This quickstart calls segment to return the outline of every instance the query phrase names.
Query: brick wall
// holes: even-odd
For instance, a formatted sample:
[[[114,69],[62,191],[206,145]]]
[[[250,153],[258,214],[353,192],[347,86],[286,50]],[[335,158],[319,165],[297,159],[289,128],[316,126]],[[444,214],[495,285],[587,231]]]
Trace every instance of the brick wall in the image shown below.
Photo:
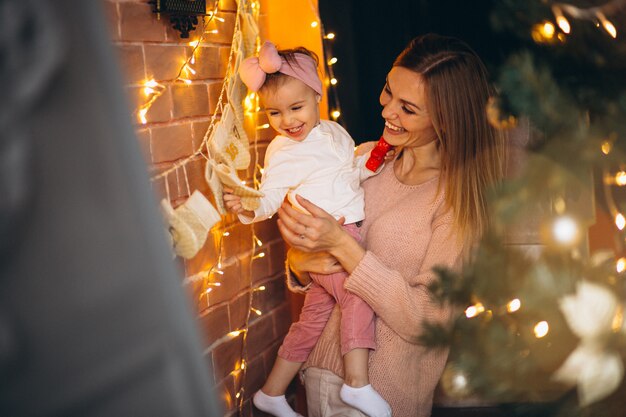
[[[218,29],[218,34],[208,34],[196,53],[195,74],[191,85],[173,81],[192,50],[189,41],[200,38],[199,29],[191,33],[190,39],[181,39],[178,32],[171,28],[165,15],[159,21],[146,0],[102,0],[111,30],[111,39],[118,52],[131,108],[129,114],[136,126],[137,136],[153,175],[168,169],[176,162],[191,155],[201,142],[216,106],[226,69],[236,13],[236,0],[221,0],[218,14],[225,22],[212,22],[209,30]],[[222,260],[224,275],[213,275],[210,282],[220,282],[221,286],[213,287],[207,298],[203,294],[207,287],[202,280],[187,285],[202,330],[207,362],[211,364],[217,395],[227,416],[237,414],[237,401],[234,396],[240,388],[242,372],[237,370],[241,363],[244,334],[232,338],[228,333],[245,327],[250,305],[262,312],[261,316],[250,314],[247,342],[247,372],[244,384],[246,399],[261,386],[273,363],[278,348],[291,322],[290,304],[284,284],[283,266],[285,249],[275,224],[275,218],[251,227],[240,224],[230,215],[211,231],[206,245],[195,258],[188,261],[177,259],[184,274],[190,276],[209,269],[217,260],[220,237],[225,230],[231,234],[223,239]],[[139,123],[133,111],[148,100],[143,94],[143,83],[152,77],[166,88],[146,115],[147,124]],[[198,189],[211,199],[211,194],[203,175],[205,163],[200,155],[186,166],[191,191]],[[182,169],[167,177],[173,206],[183,202],[189,194]],[[259,135],[257,147],[261,164],[266,146],[273,134],[269,129],[259,131],[253,126],[247,126],[249,136]],[[252,260],[253,231],[263,243],[261,249],[266,256]],[[152,183],[159,199],[165,196],[165,179]],[[252,415],[251,407],[247,399],[243,415]],[[262,285],[266,291],[250,291]],[[253,162],[256,150],[252,144],[251,149]],[[261,2],[261,18],[266,7]],[[266,29],[261,22],[261,34]]]

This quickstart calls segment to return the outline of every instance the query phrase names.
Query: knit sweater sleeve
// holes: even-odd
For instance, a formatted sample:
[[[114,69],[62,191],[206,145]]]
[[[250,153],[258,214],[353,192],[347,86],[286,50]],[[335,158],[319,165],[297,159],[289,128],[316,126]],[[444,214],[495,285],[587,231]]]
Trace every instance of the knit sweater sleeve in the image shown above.
[[[414,276],[406,277],[385,265],[372,251],[367,251],[357,267],[346,281],[345,288],[354,293],[368,303],[382,320],[402,338],[411,343],[417,344],[425,322],[440,322],[448,320],[451,316],[452,311],[450,307],[433,299],[427,287],[437,278],[432,269],[436,265],[451,267],[457,266],[460,262],[462,254],[461,244],[455,244],[456,238],[452,230],[452,222],[449,216],[445,216],[445,220],[434,223],[431,238],[418,274]]]

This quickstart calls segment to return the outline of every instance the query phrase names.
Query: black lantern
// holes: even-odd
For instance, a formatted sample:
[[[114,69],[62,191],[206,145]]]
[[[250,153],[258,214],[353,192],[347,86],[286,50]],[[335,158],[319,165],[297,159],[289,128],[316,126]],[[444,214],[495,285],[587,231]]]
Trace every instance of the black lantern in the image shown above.
[[[154,12],[158,14],[164,14],[169,15],[173,28],[181,32],[180,38],[189,38],[189,32],[194,30],[198,22],[198,16],[207,16],[206,9],[206,0],[153,0],[149,2],[154,5]]]

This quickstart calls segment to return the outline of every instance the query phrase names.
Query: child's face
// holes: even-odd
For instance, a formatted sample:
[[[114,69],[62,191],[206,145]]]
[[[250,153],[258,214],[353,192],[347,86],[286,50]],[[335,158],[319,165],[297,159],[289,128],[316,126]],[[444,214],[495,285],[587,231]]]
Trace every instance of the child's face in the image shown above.
[[[261,96],[270,125],[280,134],[296,141],[301,141],[305,139],[313,128],[319,123],[319,115],[318,96],[315,91],[299,80],[291,77],[275,88],[266,91],[262,91]]]

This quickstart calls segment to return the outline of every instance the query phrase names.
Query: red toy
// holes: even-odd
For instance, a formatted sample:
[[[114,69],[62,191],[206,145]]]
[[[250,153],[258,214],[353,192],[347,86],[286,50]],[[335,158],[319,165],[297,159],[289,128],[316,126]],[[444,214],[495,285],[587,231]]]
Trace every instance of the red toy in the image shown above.
[[[376,172],[384,160],[385,156],[389,150],[393,148],[390,144],[386,142],[382,135],[377,144],[371,152],[370,157],[366,162],[365,167],[374,172]]]

